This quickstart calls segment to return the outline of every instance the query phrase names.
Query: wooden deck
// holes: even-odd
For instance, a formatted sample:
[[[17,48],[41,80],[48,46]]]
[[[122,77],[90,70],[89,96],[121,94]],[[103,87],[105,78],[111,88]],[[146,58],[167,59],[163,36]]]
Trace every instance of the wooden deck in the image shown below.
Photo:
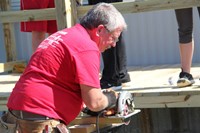
[[[125,88],[122,90],[128,90],[135,94],[135,102],[136,108],[169,108],[190,107],[200,107],[200,101],[199,103],[200,93],[200,83],[199,79],[200,71],[200,64],[194,64],[191,70],[191,72],[193,75],[195,79],[195,83],[193,86],[182,88],[178,88],[177,89],[176,84],[170,86],[169,79],[171,76],[173,79],[177,79],[180,72],[180,68],[179,65],[171,65],[153,66],[138,68],[131,68],[129,69],[132,81],[132,86],[130,87]]]
[[[199,103],[200,95],[200,83],[199,79],[200,71],[200,64],[194,64],[191,71],[195,79],[195,83],[193,86],[189,87],[181,88],[177,88],[176,85],[170,85],[168,81],[170,77],[173,77],[173,79],[177,79],[177,77],[180,71],[180,69],[179,65],[165,65],[159,66],[137,67],[131,67],[130,66],[129,71],[131,78],[131,86],[127,87],[123,87],[123,90],[127,90],[134,94],[135,98],[135,102],[136,108],[171,108],[176,107],[174,108],[185,107],[200,107],[200,101]],[[20,74],[1,74],[0,77],[0,110],[6,110],[6,109],[7,97],[8,99],[10,93],[16,82],[19,78]]]

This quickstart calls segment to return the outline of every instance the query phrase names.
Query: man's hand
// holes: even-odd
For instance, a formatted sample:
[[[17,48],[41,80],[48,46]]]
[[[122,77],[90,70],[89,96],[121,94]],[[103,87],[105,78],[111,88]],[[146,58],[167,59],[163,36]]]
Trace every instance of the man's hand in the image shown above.
[[[102,93],[107,97],[108,101],[108,106],[104,109],[100,111],[97,112],[93,111],[92,111],[86,107],[86,108],[83,109],[83,112],[87,114],[92,116],[96,116],[100,113],[102,113],[102,115],[107,116],[115,115],[117,113],[116,110],[117,101],[118,97],[118,93],[110,88],[108,89],[102,90]]]
[[[116,110],[118,95],[119,97],[118,93],[111,88],[103,90],[104,95],[106,93],[110,93],[112,95],[113,93],[116,99],[114,103],[112,104],[114,105],[108,105],[108,106],[103,115],[108,116],[115,115],[117,112],[117,108]],[[110,100],[109,103],[111,102]]]
[[[111,92],[115,93],[116,99],[118,98],[118,93],[111,88],[107,88],[109,89],[103,89],[103,93],[104,91],[107,92]]]
[[[110,88],[109,89],[105,89],[102,91],[105,96],[107,97],[108,101],[108,106],[104,109],[109,109],[115,107],[116,105],[116,104],[118,97],[118,93],[113,90]]]
[[[117,112],[117,111],[116,107],[115,107],[108,109],[104,110],[103,109],[103,113],[101,113],[102,111],[96,112],[89,110],[86,106],[82,111],[82,112],[92,116],[96,116],[100,114],[100,113],[102,114],[100,115],[107,116],[111,116],[116,114]]]

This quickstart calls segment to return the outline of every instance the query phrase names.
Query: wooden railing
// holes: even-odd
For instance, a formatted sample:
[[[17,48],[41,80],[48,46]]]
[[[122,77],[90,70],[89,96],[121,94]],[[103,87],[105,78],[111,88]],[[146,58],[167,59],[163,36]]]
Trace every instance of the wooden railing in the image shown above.
[[[14,11],[10,11],[10,0],[0,0],[0,21],[3,25],[4,36],[6,52],[7,62],[14,61],[16,61],[16,48],[13,23],[15,22],[43,20],[57,20],[58,30],[68,27],[70,27],[76,23],[78,18],[84,15],[92,6],[78,6],[77,8],[75,0],[55,0],[55,3],[56,7],[47,9],[32,10]],[[135,1],[127,2],[111,3],[122,13],[135,13],[153,11],[164,10],[173,9],[186,8],[196,6],[200,6],[200,0],[137,0]],[[7,70],[2,67],[0,67],[0,72]],[[4,66],[4,63],[0,63],[0,66]]]

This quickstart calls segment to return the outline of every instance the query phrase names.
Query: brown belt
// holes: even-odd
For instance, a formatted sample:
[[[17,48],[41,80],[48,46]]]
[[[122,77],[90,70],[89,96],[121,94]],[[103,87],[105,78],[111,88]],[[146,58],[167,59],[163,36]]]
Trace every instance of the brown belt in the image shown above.
[[[10,110],[11,113],[15,116],[20,119],[29,120],[44,120],[53,119],[46,116],[41,115],[28,112],[19,110]]]

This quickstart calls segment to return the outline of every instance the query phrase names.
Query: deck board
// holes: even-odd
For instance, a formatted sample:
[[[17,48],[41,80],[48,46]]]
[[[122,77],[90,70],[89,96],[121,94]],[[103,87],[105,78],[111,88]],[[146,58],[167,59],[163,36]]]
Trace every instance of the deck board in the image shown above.
[[[172,78],[176,79],[180,72],[180,66],[178,65],[161,65],[157,66],[137,67],[130,67],[128,68],[131,79],[131,86],[127,87],[123,87],[123,90],[127,90],[134,94],[135,98],[135,102],[136,108],[162,108],[185,107],[200,107],[200,101],[199,103],[200,95],[200,83],[199,79],[200,71],[200,64],[193,64],[191,71],[195,79],[195,83],[193,86],[182,88],[177,88],[176,85],[170,85],[168,81],[170,77],[174,77]],[[20,76],[20,74],[1,74],[0,77],[0,110],[5,110],[6,108],[5,104],[9,95]]]

